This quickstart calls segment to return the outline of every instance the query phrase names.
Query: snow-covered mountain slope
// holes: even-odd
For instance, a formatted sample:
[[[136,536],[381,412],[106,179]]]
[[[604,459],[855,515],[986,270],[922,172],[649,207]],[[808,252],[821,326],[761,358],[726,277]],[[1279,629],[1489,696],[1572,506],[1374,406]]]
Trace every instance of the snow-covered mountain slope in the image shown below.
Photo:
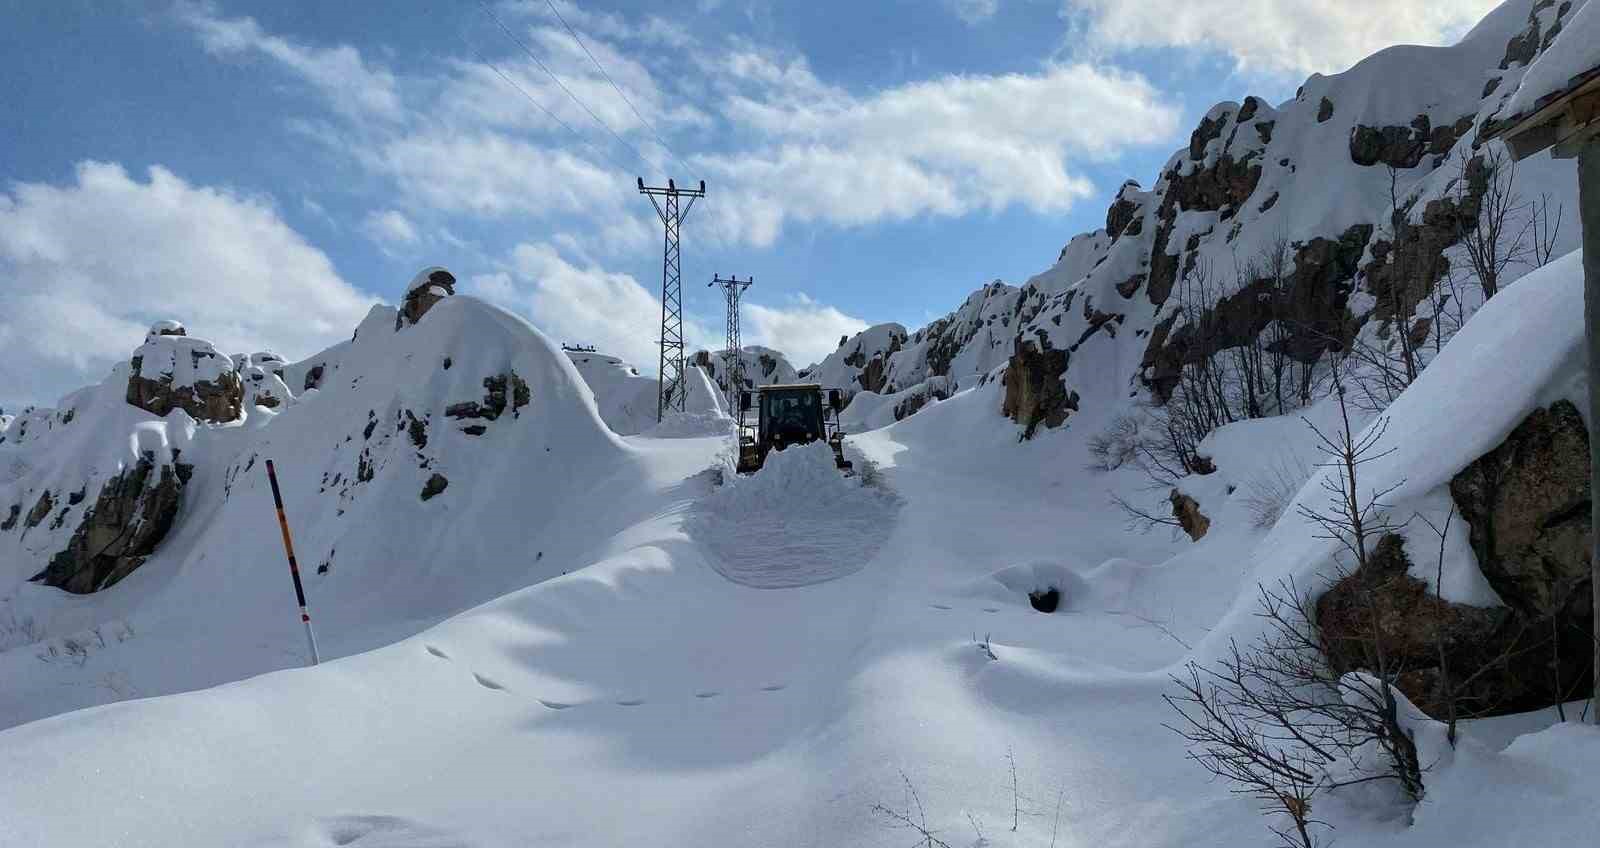
[[[741,348],[739,358],[743,369],[744,389],[776,384],[797,382],[798,373],[782,352],[762,346],[750,345]],[[695,352],[689,362],[704,370],[720,390],[726,393],[728,386],[727,365],[725,359],[725,351],[702,351]]]
[[[1125,471],[1085,480],[1086,445],[1071,437],[1022,441],[993,423],[1003,386],[988,380],[899,423],[852,440],[896,502],[864,513],[884,534],[842,561],[836,543],[807,552],[807,536],[782,537],[784,504],[752,505],[731,528],[697,518],[718,497],[707,468],[721,451],[719,439],[635,442],[639,466],[594,487],[609,509],[632,512],[625,530],[571,529],[592,542],[572,573],[520,589],[388,646],[312,669],[289,670],[216,689],[63,715],[0,733],[0,842],[35,845],[279,844],[764,844],[875,845],[902,837],[873,805],[901,810],[911,780],[931,827],[954,845],[1235,845],[1262,841],[1258,808],[1185,763],[1183,741],[1165,729],[1168,670],[1189,656],[1204,659],[1260,626],[1247,604],[1257,580],[1293,574],[1312,580],[1330,551],[1293,510],[1269,532],[1252,529],[1242,490],[1206,493],[1213,529],[1198,543],[1126,533],[1104,502],[1105,489],[1135,491],[1141,482]],[[1535,406],[1572,393],[1581,362],[1581,280],[1574,254],[1505,292],[1479,313],[1390,412],[1397,457],[1372,473],[1375,482],[1404,477],[1396,508],[1411,508]],[[1583,773],[1600,752],[1600,734],[1529,715],[1513,722],[1467,723],[1453,752],[1435,725],[1410,717],[1431,764],[1428,797],[1409,824],[1359,791],[1321,797],[1316,811],[1344,845],[1508,844],[1535,833],[1557,844],[1586,839],[1600,814],[1582,801]],[[1266,463],[1268,441],[1305,444],[1304,425],[1285,416],[1219,434],[1217,478],[1241,481]],[[788,588],[752,588],[728,552],[743,555],[741,523],[778,535],[760,539],[822,582]],[[798,454],[758,485],[771,493],[812,473]],[[1537,336],[1522,372],[1501,368],[1499,351]],[[1026,593],[1049,586],[1064,593],[1056,615],[1033,611]],[[63,787],[97,800],[95,815],[62,811]],[[1440,411],[1466,427],[1458,441],[1431,437]],[[592,412],[576,416],[610,453]],[[292,627],[261,638],[293,646]],[[1322,494],[1313,478],[1298,497]],[[1484,391],[1504,402],[1485,409]],[[1084,409],[1085,422],[1110,412]]]
[[[1150,189],[1124,184],[1101,231],[1072,238],[1053,267],[1019,287],[987,285],[947,318],[903,338],[876,327],[818,368],[861,387],[845,416],[859,478],[836,477],[823,450],[780,455],[761,476],[729,479],[729,441],[689,419],[623,438],[594,397],[630,384],[607,365],[591,378],[520,319],[451,292],[428,271],[401,309],[376,308],[351,341],[282,371],[293,400],[274,408],[246,402],[226,371],[137,384],[129,406],[131,370],[0,427],[0,512],[17,503],[0,570],[0,716],[6,724],[53,716],[0,732],[0,844],[873,845],[911,841],[888,812],[920,807],[937,838],[953,845],[1201,846],[1265,843],[1261,806],[1193,767],[1164,697],[1186,661],[1211,662],[1262,633],[1260,585],[1343,583],[1338,543],[1296,507],[1327,504],[1311,423],[1330,433],[1341,411],[1325,396],[1293,414],[1228,424],[1202,442],[1212,470],[1178,478],[1171,504],[1198,536],[1131,533],[1111,497],[1145,505],[1150,481],[1130,466],[1095,474],[1091,437],[1170,390],[1201,329],[1223,322],[1237,338],[1262,330],[1232,260],[1284,243],[1302,354],[1326,367],[1327,343],[1415,333],[1419,292],[1397,283],[1397,269],[1464,267],[1452,238],[1476,181],[1450,164],[1537,56],[1550,55],[1582,5],[1512,0],[1451,48],[1393,47],[1273,108],[1254,98],[1215,107]],[[1535,270],[1522,267],[1446,341],[1430,326],[1426,368],[1384,411],[1355,409],[1355,428],[1376,440],[1361,487],[1385,492],[1377,519],[1443,518],[1473,499],[1471,468],[1525,444],[1543,458],[1514,467],[1541,501],[1519,519],[1581,548],[1583,419],[1562,404],[1583,395],[1581,257],[1572,252]],[[1340,845],[1367,847],[1587,842],[1600,823],[1586,790],[1600,735],[1543,711],[1466,722],[1453,749],[1439,725],[1405,705],[1428,792],[1415,808],[1374,787],[1323,792],[1314,808]],[[149,452],[148,468],[109,502],[177,504],[177,518],[150,557],[99,592],[78,596],[24,581],[72,536],[82,509]],[[1502,621],[1521,605],[1464,510],[1441,541],[1419,521],[1395,533],[1412,556],[1384,580]],[[327,663],[306,670],[260,462],[278,462]],[[1570,168],[1535,159],[1519,172],[1523,192],[1572,202]],[[1275,476],[1284,485],[1264,527],[1254,485]],[[1185,280],[1208,267],[1216,287],[1184,309]],[[148,362],[178,365],[193,342],[167,340]],[[1388,164],[1411,226],[1393,231]],[[1056,613],[1036,611],[1030,592],[1057,592]],[[715,399],[708,376],[694,369],[695,393]],[[234,685],[134,701],[227,680]],[[76,509],[52,531],[61,498]],[[42,491],[53,495],[23,536]]]
[[[642,375],[638,368],[616,357],[590,350],[566,350],[567,354],[594,395],[602,419],[617,435],[634,435],[658,428],[659,387],[656,377]],[[703,424],[726,416],[726,403],[720,391],[699,368],[691,368],[688,376],[684,415]],[[695,427],[678,420],[672,426],[675,432]]]
[[[290,593],[263,465],[274,458],[327,657],[365,650],[492,597],[575,568],[574,559],[595,540],[563,532],[575,522],[603,531],[629,521],[627,499],[612,492],[593,500],[608,480],[638,478],[641,458],[606,427],[573,363],[521,319],[469,298],[447,296],[417,321],[395,330],[396,310],[376,306],[316,388],[275,407],[237,403],[246,391],[236,386],[232,395],[184,392],[184,387],[240,379],[233,371],[142,384],[121,364],[102,384],[67,397],[60,410],[24,415],[0,434],[0,510],[18,507],[0,535],[0,618],[13,632],[0,661],[14,684],[0,692],[0,716],[8,724],[115,697],[91,685],[62,686],[82,674],[69,663],[40,663],[36,654],[106,640],[104,667],[134,673],[136,692],[151,694],[209,685],[301,661]],[[163,417],[125,401],[140,385],[160,389],[143,402],[160,410],[175,397],[197,413],[220,409],[219,420],[199,420],[178,406]],[[198,339],[175,337],[152,340],[139,349],[144,373],[158,359],[151,346],[207,351]],[[181,664],[154,661],[176,650],[188,659]],[[110,633],[126,628],[138,635],[116,644]]]
[[[1124,404],[1131,391],[1163,400],[1177,383],[1179,370],[1209,350],[1197,341],[1202,325],[1226,327],[1224,344],[1260,333],[1269,319],[1258,295],[1277,255],[1279,285],[1298,334],[1289,342],[1299,359],[1314,360],[1358,333],[1387,333],[1396,313],[1419,317],[1426,292],[1398,281],[1419,267],[1441,280],[1470,268],[1460,243],[1462,223],[1476,211],[1487,182],[1483,168],[1499,144],[1476,148],[1477,129],[1512,97],[1524,72],[1585,8],[1585,4],[1513,0],[1495,10],[1453,47],[1391,47],[1334,76],[1312,75],[1292,100],[1273,106],[1254,96],[1217,104],[1205,114],[1186,147],[1174,153],[1148,190],[1131,180],[1120,188],[1108,209],[1105,228],[1070,238],[1054,266],[1016,288],[997,281],[974,292],[959,309],[894,343],[895,325],[878,325],[844,344],[817,369],[827,382],[886,395],[909,390],[933,376],[948,377],[957,390],[1005,365],[1015,386],[999,407],[1027,433],[1060,425],[1085,404]],[[1545,197],[1552,215],[1563,207],[1570,221],[1577,197],[1569,166],[1545,156],[1518,164],[1511,190],[1521,205]],[[1578,246],[1576,227],[1559,227],[1546,254],[1557,255]],[[1519,260],[1503,270],[1507,283],[1533,266]],[[1406,221],[1397,237],[1390,215],[1397,205]]]

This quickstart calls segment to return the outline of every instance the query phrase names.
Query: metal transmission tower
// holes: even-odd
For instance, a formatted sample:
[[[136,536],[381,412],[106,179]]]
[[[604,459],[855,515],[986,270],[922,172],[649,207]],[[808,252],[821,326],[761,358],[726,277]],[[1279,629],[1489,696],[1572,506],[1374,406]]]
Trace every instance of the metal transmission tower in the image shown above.
[[[735,277],[726,279],[714,274],[714,280],[707,286],[718,285],[723,288],[726,302],[726,346],[724,350],[724,372],[727,380],[726,393],[729,413],[736,415],[739,393],[743,388],[743,361],[741,353],[739,301],[744,290],[753,285],[753,276],[742,282]]]
[[[669,409],[684,411],[686,388],[684,382],[685,366],[681,291],[681,268],[680,235],[682,223],[697,199],[705,197],[705,182],[700,180],[698,189],[678,189],[670,178],[666,187],[648,187],[640,177],[637,182],[640,193],[649,197],[664,225],[664,247],[658,390],[658,423]],[[687,202],[679,203],[681,198],[687,198]]]

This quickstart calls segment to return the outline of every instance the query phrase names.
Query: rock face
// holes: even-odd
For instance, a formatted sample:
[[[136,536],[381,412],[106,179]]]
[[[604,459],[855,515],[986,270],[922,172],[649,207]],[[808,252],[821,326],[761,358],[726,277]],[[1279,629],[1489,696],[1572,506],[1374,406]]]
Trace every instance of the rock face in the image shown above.
[[[1529,617],[1563,616],[1576,622],[1588,618],[1591,580],[1590,543],[1591,536],[1587,430],[1576,406],[1563,400],[1546,409],[1534,410],[1501,445],[1467,467],[1451,481],[1451,495],[1470,528],[1470,540],[1484,576],[1510,607]]]
[[[198,421],[222,423],[239,418],[243,397],[242,381],[234,369],[232,360],[218,353],[209,342],[183,335],[180,327],[177,333],[151,333],[144,344],[132,356],[126,399],[129,404],[163,417],[175,409],[182,409]]]
[[[424,269],[415,276],[405,291],[400,311],[396,318],[395,330],[409,324],[415,325],[431,307],[446,297],[454,295],[456,280],[452,274],[443,267],[434,266]]]
[[[1021,438],[1031,439],[1040,423],[1050,428],[1060,426],[1078,407],[1078,395],[1067,390],[1061,379],[1067,368],[1069,357],[1067,351],[1048,347],[1048,343],[1042,348],[1032,342],[1018,339],[1003,378],[1005,392],[1002,413],[1024,428]]]
[[[1196,541],[1205,536],[1209,529],[1210,519],[1200,511],[1198,502],[1192,497],[1173,487],[1169,495],[1173,516],[1183,530],[1192,540]]]
[[[178,462],[157,465],[153,454],[146,454],[133,466],[107,482],[71,538],[66,549],[53,556],[45,569],[30,579],[77,594],[87,594],[108,588],[139,567],[165,538],[180,510],[182,491],[193,467]]]
[[[1481,570],[1506,607],[1480,608],[1440,601],[1421,580],[1411,576],[1402,539],[1386,535],[1374,549],[1368,570],[1345,577],[1317,601],[1317,619],[1325,650],[1336,672],[1376,666],[1372,633],[1376,632],[1386,655],[1401,671],[1399,687],[1431,716],[1445,716],[1442,680],[1458,689],[1458,715],[1493,715],[1539,709],[1588,691],[1593,672],[1587,431],[1577,409],[1565,400],[1530,414],[1505,442],[1458,473],[1449,485]],[[1442,639],[1446,675],[1442,675],[1439,654]]]

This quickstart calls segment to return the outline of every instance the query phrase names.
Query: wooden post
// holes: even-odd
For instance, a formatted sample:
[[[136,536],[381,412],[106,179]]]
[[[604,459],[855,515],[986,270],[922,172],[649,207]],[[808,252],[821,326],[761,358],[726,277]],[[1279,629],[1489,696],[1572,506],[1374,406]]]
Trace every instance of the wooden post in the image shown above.
[[[1594,688],[1590,714],[1594,723],[1600,726],[1600,137],[1592,137],[1580,148],[1578,157],[1580,213],[1582,234],[1585,304],[1585,324],[1589,403],[1591,481],[1591,560],[1593,613],[1597,638],[1594,644]]]

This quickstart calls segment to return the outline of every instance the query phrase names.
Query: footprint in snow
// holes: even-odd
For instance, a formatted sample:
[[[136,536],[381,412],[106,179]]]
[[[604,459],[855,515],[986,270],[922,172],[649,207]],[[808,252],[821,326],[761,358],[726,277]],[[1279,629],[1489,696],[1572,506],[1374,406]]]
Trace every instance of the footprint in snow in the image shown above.
[[[761,687],[761,691],[766,692],[775,692],[780,691],[786,688],[786,684],[772,684]]]
[[[336,816],[322,819],[320,823],[329,842],[336,846],[356,846],[356,848],[403,845],[418,848],[444,848],[449,845],[459,848],[465,844],[430,826],[397,816],[368,814]]]
[[[708,690],[695,693],[695,697],[699,699],[710,699],[719,696],[721,693],[717,691]]]
[[[486,688],[498,691],[505,691],[505,686],[492,679],[478,673],[474,673],[473,675],[477,683]]]
[[[448,654],[442,650],[432,645],[426,645],[425,647],[428,653],[437,658],[447,660],[451,660]]]
[[[572,704],[541,699],[537,699],[544,707],[554,710],[564,710],[570,708]]]
[[[982,610],[987,613],[996,613],[1000,611],[1000,608],[996,607],[986,607]]]
[[[934,603],[936,604],[930,604],[930,607],[937,610],[947,611],[952,609],[952,607],[948,605],[940,604]]]
[[[642,705],[646,702],[642,699],[632,698],[634,699],[625,699],[617,700],[615,703],[620,706],[625,706],[629,707]]]

